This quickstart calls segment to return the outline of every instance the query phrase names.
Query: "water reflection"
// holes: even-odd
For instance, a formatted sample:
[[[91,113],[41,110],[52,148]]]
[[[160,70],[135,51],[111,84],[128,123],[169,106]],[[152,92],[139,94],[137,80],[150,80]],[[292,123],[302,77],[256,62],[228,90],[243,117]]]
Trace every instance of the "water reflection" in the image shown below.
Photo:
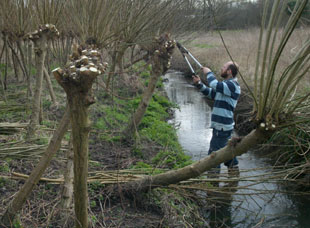
[[[265,176],[267,172],[272,172],[272,169],[267,169],[265,160],[256,156],[250,152],[238,157],[239,163],[241,180],[238,184],[238,189],[230,189],[228,193],[218,194],[214,202],[215,210],[211,212],[210,216],[213,220],[212,227],[232,227],[236,228],[251,227],[300,227],[298,228],[310,227],[310,216],[305,215],[305,211],[298,211],[297,203],[290,198],[285,194],[281,193],[279,185],[275,182],[261,181],[258,179]],[[209,144],[212,134],[212,129],[210,129],[211,109],[205,101],[205,97],[197,91],[197,89],[186,80],[182,74],[178,73],[169,73],[164,77],[168,80],[165,84],[166,91],[170,100],[178,105],[179,109],[175,111],[175,117],[172,121],[178,128],[177,132],[180,143],[184,149],[194,160],[198,160],[206,156],[209,148]],[[221,173],[227,176],[226,172],[226,168],[222,167]],[[224,183],[220,183],[220,187],[225,190]],[[307,210],[309,213],[309,204],[307,204]]]
[[[179,109],[175,110],[175,117],[173,121],[176,126],[178,126],[178,130],[177,132],[179,139],[181,145],[194,160],[198,160],[207,155],[209,147],[209,143],[212,135],[212,130],[210,127],[211,115],[210,113],[211,109],[203,99],[207,99],[201,94],[197,92],[195,87],[187,82],[182,74],[174,73],[172,74],[168,74],[165,76],[168,80],[165,84],[166,89],[168,96],[170,100],[179,105]]]

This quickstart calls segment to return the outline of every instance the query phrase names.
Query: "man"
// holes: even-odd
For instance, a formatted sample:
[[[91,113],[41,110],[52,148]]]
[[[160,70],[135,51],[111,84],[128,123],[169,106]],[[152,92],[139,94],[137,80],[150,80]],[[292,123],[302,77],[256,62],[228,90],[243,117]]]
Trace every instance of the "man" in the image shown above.
[[[221,69],[221,77],[224,79],[221,82],[217,80],[213,73],[210,69],[206,67],[202,67],[203,75],[206,77],[209,87],[208,87],[202,83],[200,77],[195,75],[193,77],[193,81],[198,89],[205,95],[210,99],[214,100],[214,103],[211,118],[211,128],[213,129],[213,133],[208,154],[210,154],[214,151],[216,151],[226,146],[228,141],[231,137],[232,132],[234,128],[234,120],[233,116],[236,105],[241,92],[241,90],[236,78],[238,71],[238,65],[230,60],[229,62],[225,63]],[[228,175],[233,176],[239,175],[238,161],[237,158],[233,158],[233,159],[224,163],[228,168]],[[221,172],[220,171],[220,167],[219,165],[217,173]]]

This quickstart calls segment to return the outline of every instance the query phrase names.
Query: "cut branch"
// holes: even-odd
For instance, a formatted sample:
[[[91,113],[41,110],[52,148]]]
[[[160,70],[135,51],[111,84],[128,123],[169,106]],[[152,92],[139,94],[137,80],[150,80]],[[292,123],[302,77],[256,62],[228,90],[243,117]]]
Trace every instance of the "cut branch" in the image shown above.
[[[176,170],[172,170],[165,173],[160,174],[153,176],[146,176],[145,178],[123,184],[123,185],[113,187],[110,193],[113,194],[117,194],[119,191],[116,189],[119,188],[129,196],[141,193],[160,186],[167,186],[172,184],[176,184],[182,181],[197,177],[214,167],[216,167],[222,163],[232,159],[233,157],[238,156],[247,152],[251,148],[266,140],[272,132],[261,129],[256,129],[242,139],[243,140],[235,145],[229,145],[213,153],[209,156],[190,165],[180,169]]]

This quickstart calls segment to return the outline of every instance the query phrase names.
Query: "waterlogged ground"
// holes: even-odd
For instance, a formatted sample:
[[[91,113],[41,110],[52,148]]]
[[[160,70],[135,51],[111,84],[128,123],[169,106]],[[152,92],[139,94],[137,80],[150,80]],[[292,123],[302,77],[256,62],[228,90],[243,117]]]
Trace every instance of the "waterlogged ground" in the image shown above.
[[[270,173],[274,172],[270,166],[267,159],[260,157],[258,152],[249,152],[238,158],[240,163],[239,165],[241,172],[237,190],[228,195],[219,193],[217,196],[221,198],[215,204],[215,211],[210,214],[213,226],[222,227],[232,227],[236,228],[251,227],[257,226],[258,227],[293,227],[304,228],[309,227],[310,221],[310,203],[306,196],[292,196],[286,193],[284,188],[276,182],[266,179]],[[177,72],[173,72],[165,75],[165,88],[170,100],[178,104],[179,108],[175,110],[175,114],[174,119],[170,121],[178,127],[178,132],[179,142],[187,152],[195,161],[207,155],[209,144],[212,134],[210,127],[210,115],[211,109],[207,104],[204,97],[197,90],[188,79],[185,79],[183,75]],[[222,166],[221,170],[223,182],[227,177],[227,168]],[[224,189],[224,183],[220,183],[220,187]]]

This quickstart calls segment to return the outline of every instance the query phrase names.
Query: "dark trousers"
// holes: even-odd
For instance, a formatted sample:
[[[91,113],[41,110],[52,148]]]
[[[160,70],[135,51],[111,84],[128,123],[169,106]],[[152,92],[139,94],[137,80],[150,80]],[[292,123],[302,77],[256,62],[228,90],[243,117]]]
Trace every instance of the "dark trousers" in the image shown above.
[[[232,130],[228,131],[222,131],[224,130],[218,131],[220,130],[213,129],[213,133],[212,138],[210,144],[210,148],[208,152],[208,154],[210,154],[214,151],[216,151],[226,146],[228,141],[231,137],[232,133]],[[226,167],[232,167],[237,166],[239,162],[238,161],[236,157],[224,163]],[[220,168],[220,164],[219,166],[216,168]]]

